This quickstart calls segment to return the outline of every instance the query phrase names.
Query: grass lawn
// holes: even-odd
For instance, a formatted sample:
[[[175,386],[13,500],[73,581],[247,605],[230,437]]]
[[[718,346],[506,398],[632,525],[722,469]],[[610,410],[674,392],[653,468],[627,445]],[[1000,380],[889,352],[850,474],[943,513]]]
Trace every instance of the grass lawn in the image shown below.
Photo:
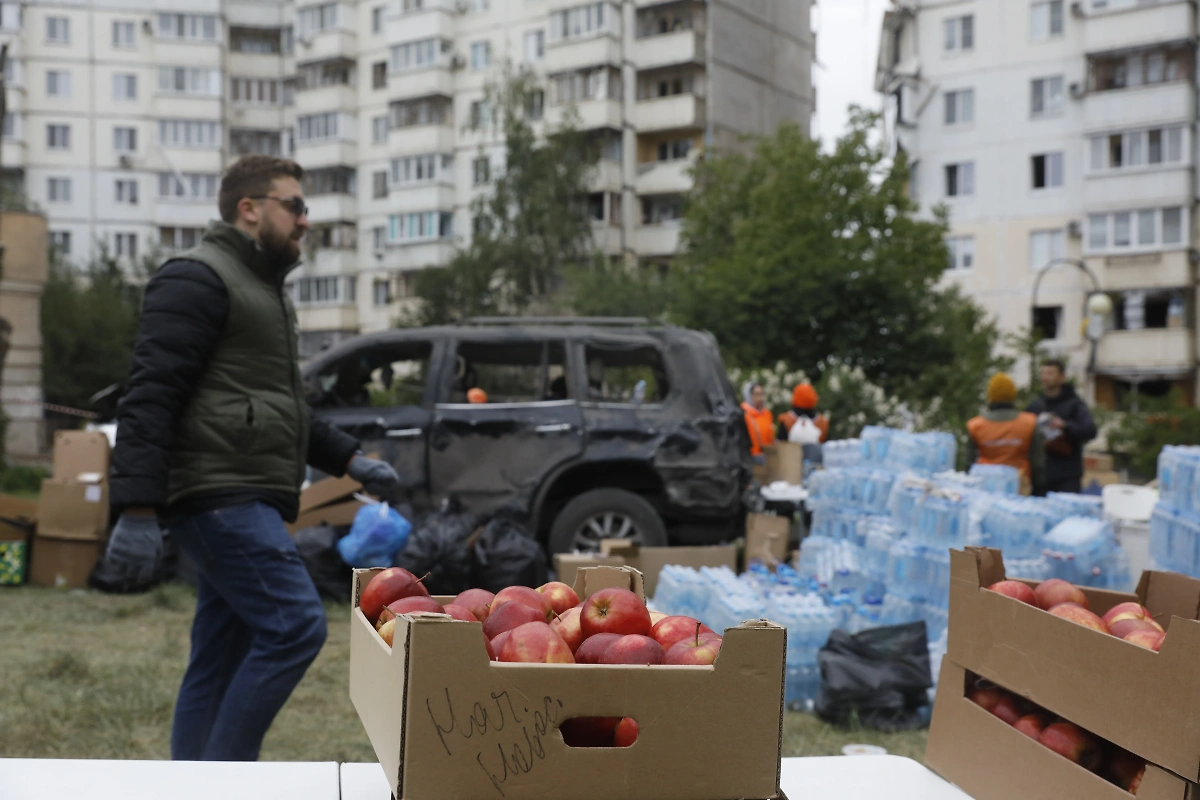
[[[169,735],[175,695],[186,664],[194,596],[187,587],[171,585],[140,596],[118,597],[92,592],[0,587],[0,757],[169,759]],[[263,761],[372,761],[376,759],[348,696],[349,631],[347,606],[329,605],[329,638],[322,652],[276,720],[265,741],[261,756]],[[880,744],[892,753],[922,759],[926,740],[925,731],[894,734],[836,729],[807,714],[786,714],[784,752],[786,756],[838,755],[844,743]]]

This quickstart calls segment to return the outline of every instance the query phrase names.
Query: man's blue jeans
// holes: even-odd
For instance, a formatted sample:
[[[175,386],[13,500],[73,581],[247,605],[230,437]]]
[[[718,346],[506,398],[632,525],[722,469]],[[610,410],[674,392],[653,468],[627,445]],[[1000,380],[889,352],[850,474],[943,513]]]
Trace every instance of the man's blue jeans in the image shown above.
[[[278,511],[260,502],[198,514],[170,527],[171,536],[197,566],[197,606],[192,629],[190,660],[176,704],[171,745],[173,760],[256,761],[262,741],[274,718],[321,649],[326,637],[326,616],[320,599]]]

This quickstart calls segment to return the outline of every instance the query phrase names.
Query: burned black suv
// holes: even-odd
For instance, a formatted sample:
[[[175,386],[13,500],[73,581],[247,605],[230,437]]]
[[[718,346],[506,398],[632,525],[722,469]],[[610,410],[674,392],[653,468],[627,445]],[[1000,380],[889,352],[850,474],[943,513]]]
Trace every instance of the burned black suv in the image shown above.
[[[307,396],[315,414],[362,440],[363,448],[394,464],[408,488],[408,499],[419,512],[452,497],[479,514],[507,507],[525,515],[550,552],[596,549],[601,538],[626,538],[646,545],[705,544],[733,538],[751,473],[743,415],[712,335],[633,319],[478,319],[457,326],[393,330],[356,337],[317,355],[302,367]]]

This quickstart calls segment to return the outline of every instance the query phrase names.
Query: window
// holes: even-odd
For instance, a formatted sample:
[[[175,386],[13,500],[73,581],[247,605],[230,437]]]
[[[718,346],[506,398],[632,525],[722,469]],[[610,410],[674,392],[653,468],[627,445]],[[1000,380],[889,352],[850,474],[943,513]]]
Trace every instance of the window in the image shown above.
[[[316,141],[335,138],[339,135],[339,113],[335,111],[299,116],[296,120],[296,140],[302,142]]]
[[[230,79],[230,99],[233,103],[249,105],[270,106],[277,106],[286,104],[286,97],[285,86],[280,80],[274,79],[246,78],[234,77]]]
[[[958,52],[974,50],[974,21],[973,14],[946,19],[944,23],[944,49],[948,52]]]
[[[471,102],[469,109],[469,115],[470,127],[475,128],[480,128],[487,124],[491,116],[489,104],[486,100],[476,100]]]
[[[490,66],[491,60],[491,47],[490,42],[483,41],[471,43],[471,69],[477,71],[485,69]]]
[[[969,270],[973,267],[974,259],[974,237],[969,236],[947,237],[946,242],[949,252],[949,271]]]
[[[202,41],[214,41],[218,39],[217,17],[210,15],[159,13],[157,17],[157,35],[162,38]]]
[[[384,6],[379,6],[371,9],[371,32],[374,34],[382,33],[383,27]]]
[[[414,100],[393,102],[389,106],[391,128],[399,128],[448,123],[451,119],[451,107],[449,98],[435,97],[427,97]]]
[[[70,150],[70,125],[51,124],[46,126],[47,140],[47,148],[57,150]]]
[[[467,365],[463,375],[455,380],[451,401],[457,403],[466,403],[466,393],[473,388],[479,388],[486,392],[489,404],[507,403],[528,404],[568,400],[566,369],[566,345],[560,341],[529,341],[531,342],[498,344],[473,342],[460,342],[457,348],[457,358]]]
[[[382,116],[372,118],[372,138],[374,143],[383,143],[387,142],[388,136],[388,120],[387,116]]]
[[[385,247],[387,239],[387,228],[384,226],[377,226],[372,228],[372,245],[374,250],[378,251],[382,251]]]
[[[437,64],[440,52],[448,48],[448,43],[441,43],[436,39],[426,39],[392,46],[389,51],[389,67],[391,72],[396,73],[427,68]]]
[[[115,48],[130,48],[135,47],[135,23],[131,21],[116,20],[112,24],[112,46]]]
[[[384,279],[376,279],[373,283],[372,300],[374,306],[378,307],[387,306],[392,302],[391,291],[391,281]]]
[[[536,89],[530,91],[526,98],[526,116],[528,120],[533,121],[541,120],[544,116],[545,98],[545,92],[541,89]]]
[[[282,30],[277,28],[262,28],[230,27],[230,48],[236,52],[255,54],[279,54],[282,49]]]
[[[1031,34],[1033,41],[1038,42],[1060,37],[1064,34],[1064,0],[1050,0],[1046,2],[1035,2],[1031,8]]]
[[[158,142],[167,147],[204,149],[219,148],[222,142],[220,123],[214,122],[191,120],[160,120],[158,124]]]
[[[315,408],[351,408],[420,406],[424,401],[426,383],[433,346],[427,341],[410,341],[399,344],[374,347],[357,351],[343,360],[333,363],[316,377],[320,394],[313,402]],[[378,301],[386,289],[375,289],[372,300]],[[387,279],[379,279],[374,282],[375,287],[388,284]],[[297,285],[293,297],[301,289]]]
[[[216,97],[220,95],[222,82],[220,70],[213,68],[158,67],[158,90],[162,93],[195,95]]]
[[[619,70],[606,67],[578,71],[552,76],[550,80],[551,103],[555,105],[564,105],[593,100],[620,99],[622,95],[622,80]],[[690,80],[685,84],[680,77],[675,81],[669,80],[665,81],[669,86],[677,82],[678,93],[691,90]],[[658,96],[659,87],[655,84],[653,96]],[[651,91],[648,83],[645,92]]]
[[[298,279],[291,288],[291,292],[294,302],[300,305],[310,305],[337,304],[343,302],[343,288],[349,289],[349,282],[353,279],[336,276],[326,277],[308,277]],[[350,301],[347,296],[345,302]]]
[[[683,202],[680,196],[660,196],[644,198],[642,205],[642,224],[651,225],[667,223],[677,221],[682,218],[682,212]]]
[[[375,171],[372,176],[373,196],[376,200],[388,197],[388,171]]]
[[[135,74],[124,74],[118,73],[113,75],[113,98],[118,101],[123,100],[135,100],[137,96],[137,82]]]
[[[46,92],[48,96],[66,99],[71,97],[71,73],[60,70],[47,70],[46,75]]]
[[[1031,115],[1035,117],[1053,115],[1062,113],[1064,107],[1063,76],[1034,79],[1031,83]]]
[[[356,170],[352,167],[326,167],[313,169],[306,172],[302,183],[307,194],[314,196],[326,194],[356,194]]]
[[[477,13],[485,11],[489,8],[489,0],[469,0],[469,8],[472,13]]]
[[[452,214],[445,212],[431,211],[389,215],[389,242],[400,243],[434,240],[452,235]]]
[[[608,26],[617,24],[613,10],[605,2],[596,2],[572,8],[550,13],[549,40],[553,42],[584,38],[598,35],[607,32],[616,32]]]
[[[386,61],[377,62],[372,65],[372,88],[377,89],[386,88],[387,84],[388,65]]]
[[[1090,166],[1093,171],[1113,170],[1150,165],[1179,164],[1183,162],[1183,126],[1175,126],[1167,128],[1157,128],[1139,131],[1094,136],[1089,139]]]
[[[71,180],[68,178],[56,178],[52,177],[47,179],[47,197],[49,202],[54,202],[67,203],[71,202]]]
[[[158,195],[160,199],[169,200],[208,200],[215,199],[218,190],[219,176],[205,173],[186,173],[178,174],[171,172],[163,172],[158,174]]]
[[[334,29],[339,26],[338,3],[326,3],[320,5],[301,8],[296,11],[296,37],[306,38],[318,33]]]
[[[297,71],[296,85],[298,90],[308,90],[326,86],[345,85],[350,85],[354,83],[356,70],[354,61],[349,59],[336,58],[319,62],[302,65]]]
[[[136,233],[116,233],[113,238],[114,244],[114,252],[117,258],[122,258],[135,259],[137,255],[137,237]]]
[[[525,31],[524,38],[524,59],[526,63],[536,63],[543,60],[545,52],[545,35],[544,30]]]
[[[3,138],[13,140],[20,140],[17,130],[17,115],[11,112],[5,112],[3,119]]]
[[[1062,306],[1045,306],[1033,308],[1032,329],[1040,334],[1043,339],[1052,341],[1057,340],[1062,329]]]
[[[585,349],[585,359],[587,379],[586,399],[593,402],[620,403],[638,402],[635,392],[639,383],[644,381],[645,393],[641,401],[647,403],[661,403],[670,393],[670,384],[662,353],[655,348],[647,346],[628,348],[608,348],[589,345]]]
[[[1162,222],[1163,230],[1162,241],[1164,245],[1178,245],[1183,243],[1183,209],[1177,207],[1162,210]]]
[[[1065,257],[1065,232],[1060,229],[1031,231],[1030,236],[1030,268],[1035,271],[1040,270],[1053,261]]]
[[[477,186],[486,184],[490,182],[490,161],[485,155],[474,160],[472,165],[473,169],[473,183]]]
[[[945,167],[946,181],[946,195],[950,197],[969,196],[974,195],[975,190],[974,181],[975,173],[973,161],[959,164],[950,164]]]
[[[159,244],[166,250],[179,250],[193,248],[199,244],[204,232],[204,228],[194,227],[159,227]]]
[[[401,12],[405,14],[421,10],[424,6],[424,0],[401,0]]]
[[[1058,152],[1032,156],[1032,188],[1037,189],[1056,188],[1063,187],[1064,177],[1063,153]]]
[[[55,231],[51,230],[49,234],[50,247],[54,252],[66,256],[71,254],[71,233],[68,231]]]
[[[46,23],[46,40],[49,43],[62,44],[70,44],[70,27],[68,18],[60,16],[47,16],[45,21]]]
[[[283,155],[283,146],[282,135],[279,131],[242,129],[232,129],[230,133],[230,147],[233,154],[238,155],[256,154],[278,156]]]
[[[114,144],[114,150],[119,153],[132,153],[136,151],[137,147],[137,129],[130,127],[115,127],[113,140]]]
[[[659,143],[657,149],[657,160],[661,162],[679,160],[687,158],[691,151],[693,143],[690,138],[681,139],[663,142]]]
[[[1178,206],[1159,209],[1139,209],[1135,211],[1121,211],[1108,214],[1091,214],[1088,218],[1088,250],[1092,252],[1117,252],[1133,249],[1147,251],[1182,245],[1187,240],[1186,221],[1183,209]]]
[[[420,155],[393,159],[391,163],[391,182],[396,185],[406,185],[427,183],[436,180],[439,157],[435,154]],[[447,164],[443,164],[444,169]]]
[[[1133,88],[1148,85],[1187,80],[1193,71],[1195,62],[1194,45],[1162,46],[1132,53],[1099,55],[1089,58],[1089,90],[1094,91],[1106,91]]]
[[[117,179],[114,184],[114,199],[117,204],[137,205],[138,201],[138,184],[136,180],[129,180]]]
[[[357,226],[352,223],[336,223],[332,224],[320,224],[312,226],[309,231],[307,239],[313,246],[324,249],[332,249],[353,250],[357,248]]]
[[[949,125],[968,124],[974,122],[974,89],[962,89],[964,90],[949,91],[945,93],[945,123]]]

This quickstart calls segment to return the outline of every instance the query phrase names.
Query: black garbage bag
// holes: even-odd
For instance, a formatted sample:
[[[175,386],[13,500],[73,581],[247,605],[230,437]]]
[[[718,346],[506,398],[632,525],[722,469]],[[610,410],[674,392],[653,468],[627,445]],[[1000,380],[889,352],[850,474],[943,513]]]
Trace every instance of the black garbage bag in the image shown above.
[[[350,531],[348,526],[331,527],[326,524],[298,530],[293,538],[302,561],[321,597],[343,603],[350,603],[352,592],[353,570],[342,558],[336,547],[336,543]]]
[[[887,732],[916,729],[926,724],[920,709],[929,703],[928,690],[932,684],[925,622],[871,629],[854,635],[835,630],[818,655],[822,684],[815,705],[817,716],[832,724],[847,725],[855,718],[865,727]]]
[[[495,593],[506,587],[518,585],[536,588],[549,581],[548,561],[545,552],[532,533],[525,525],[518,514],[510,512],[500,512],[486,525],[472,549],[474,565],[475,586]]]
[[[408,570],[419,577],[430,574],[422,583],[432,595],[455,595],[472,587],[472,566],[471,543],[479,525],[479,517],[468,512],[456,499],[448,499],[438,511],[418,517],[406,545],[395,557],[394,564]]]

